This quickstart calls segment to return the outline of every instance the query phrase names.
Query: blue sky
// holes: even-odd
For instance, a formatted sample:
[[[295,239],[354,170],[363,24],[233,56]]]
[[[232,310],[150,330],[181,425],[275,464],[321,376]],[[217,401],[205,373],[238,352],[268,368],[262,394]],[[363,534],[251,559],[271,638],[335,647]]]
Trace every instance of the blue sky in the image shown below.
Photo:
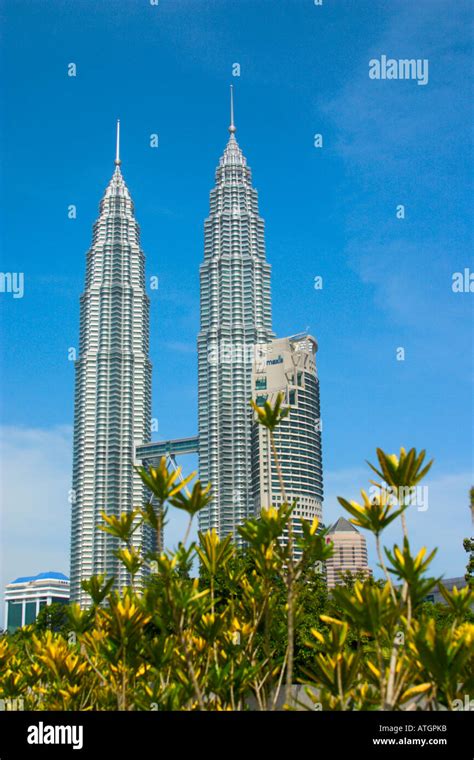
[[[401,445],[425,448],[436,460],[430,480],[430,508],[410,515],[414,543],[440,546],[435,569],[450,576],[464,573],[462,538],[471,531],[467,496],[472,477],[473,293],[452,293],[452,273],[472,268],[472,94],[471,3],[434,0],[327,0],[319,7],[311,0],[162,0],[154,7],[148,0],[0,1],[2,90],[0,105],[1,271],[25,273],[24,298],[0,292],[2,345],[1,383],[3,539],[2,584],[16,576],[52,569],[68,571],[70,475],[74,372],[67,350],[77,345],[79,305],[92,226],[101,196],[113,171],[115,118],[121,117],[123,173],[134,199],[149,275],[159,275],[160,290],[151,292],[151,356],[153,363],[153,416],[159,420],[159,438],[193,435],[197,426],[196,336],[199,328],[199,267],[203,254],[203,225],[216,166],[227,139],[229,83],[235,86],[237,138],[251,166],[266,227],[267,256],[272,266],[273,321],[278,336],[308,329],[318,338],[326,489],[325,518],[330,523],[340,515],[336,494],[354,498],[369,479],[364,459],[373,459],[376,445],[395,452]],[[429,59],[429,82],[369,79],[369,59],[387,57]],[[167,533],[170,544],[177,539],[182,523],[174,518]],[[323,148],[314,148],[314,133],[323,134]],[[68,219],[68,205],[77,205],[77,220]],[[77,65],[77,77],[66,76],[69,62]],[[159,148],[150,148],[150,134],[159,134]],[[405,219],[396,219],[396,205],[405,205]],[[313,288],[316,275],[323,276],[323,290]],[[396,361],[396,348],[405,348],[405,361]],[[240,77],[232,77],[232,64],[240,63]]]

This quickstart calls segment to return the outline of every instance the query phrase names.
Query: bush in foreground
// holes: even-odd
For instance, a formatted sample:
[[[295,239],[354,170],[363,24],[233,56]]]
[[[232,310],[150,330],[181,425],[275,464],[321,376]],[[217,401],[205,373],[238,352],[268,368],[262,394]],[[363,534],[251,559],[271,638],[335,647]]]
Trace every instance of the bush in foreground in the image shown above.
[[[26,710],[213,710],[274,709],[283,701],[289,709],[297,707],[292,684],[302,682],[315,709],[360,710],[437,709],[452,709],[474,691],[474,629],[471,613],[474,595],[468,588],[449,592],[440,584],[446,604],[446,623],[436,619],[424,598],[440,581],[427,575],[434,552],[411,552],[405,516],[415,488],[432,465],[424,465],[424,452],[401,450],[399,457],[377,450],[377,494],[371,499],[363,490],[361,503],[339,498],[355,525],[374,534],[383,581],[357,579],[336,588],[329,598],[319,574],[332,551],[325,531],[301,519],[301,530],[294,531],[293,504],[263,510],[238,529],[248,548],[241,556],[229,537],[221,540],[214,531],[199,534],[199,540],[188,545],[188,532],[174,552],[156,552],[144,559],[133,546],[132,535],[143,521],[159,534],[170,506],[188,512],[190,522],[211,501],[210,489],[197,481],[188,489],[193,476],[180,483],[179,472],[168,470],[164,458],[158,468],[139,472],[153,496],[153,503],[117,518],[104,515],[103,529],[123,543],[117,554],[130,575],[130,586],[121,592],[113,590],[113,580],[95,576],[83,585],[92,599],[89,610],[70,605],[66,632],[53,630],[57,625],[33,626],[0,639],[0,698],[22,699]],[[271,436],[287,412],[279,401],[256,411],[260,423],[267,427]],[[394,519],[402,522],[402,544],[382,551],[381,534]],[[142,589],[136,579],[145,561],[152,565],[151,579]],[[189,577],[194,561],[200,564],[200,578]],[[284,486],[275,449],[274,453],[283,495]]]

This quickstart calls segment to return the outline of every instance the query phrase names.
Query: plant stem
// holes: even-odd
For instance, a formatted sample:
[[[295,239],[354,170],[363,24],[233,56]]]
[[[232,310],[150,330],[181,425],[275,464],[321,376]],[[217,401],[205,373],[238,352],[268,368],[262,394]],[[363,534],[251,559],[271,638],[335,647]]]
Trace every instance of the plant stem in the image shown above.
[[[380,535],[377,533],[375,537],[376,539],[376,548],[379,561],[382,568],[387,581],[389,584],[391,595],[394,602],[396,605],[397,601],[395,591],[390,577],[387,569],[383,559],[380,542]]]
[[[287,626],[288,650],[285,698],[286,704],[291,704],[292,696],[292,686],[294,663],[294,606],[295,602],[294,585],[293,529],[291,514],[288,523],[288,558],[287,581],[287,603],[288,609]],[[287,499],[280,462],[277,453],[273,431],[269,430],[272,451],[281,490],[282,502],[287,504]]]
[[[184,537],[183,541],[183,545],[186,546],[193,519],[193,515],[190,515],[190,519],[189,519]]]

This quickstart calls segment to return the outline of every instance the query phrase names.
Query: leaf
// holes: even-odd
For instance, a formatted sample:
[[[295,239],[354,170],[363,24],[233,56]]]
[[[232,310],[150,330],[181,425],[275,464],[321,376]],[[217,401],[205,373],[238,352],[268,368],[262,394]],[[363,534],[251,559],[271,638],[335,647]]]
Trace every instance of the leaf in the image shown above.
[[[414,696],[426,693],[433,687],[433,684],[427,682],[416,686],[411,687],[404,692],[401,697],[400,700],[402,703],[405,702]]]

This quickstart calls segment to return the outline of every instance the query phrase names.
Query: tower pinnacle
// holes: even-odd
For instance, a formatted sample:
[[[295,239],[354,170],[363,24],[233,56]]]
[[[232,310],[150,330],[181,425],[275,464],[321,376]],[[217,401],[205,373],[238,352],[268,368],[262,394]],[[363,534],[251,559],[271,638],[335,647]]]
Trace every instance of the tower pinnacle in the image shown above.
[[[121,164],[120,155],[120,121],[118,118],[117,122],[116,133],[116,152],[115,165],[118,166]]]
[[[231,118],[230,122],[229,131],[231,135],[235,133],[236,132],[236,128],[234,122],[234,110],[233,89],[233,85],[230,85],[230,114]]]

